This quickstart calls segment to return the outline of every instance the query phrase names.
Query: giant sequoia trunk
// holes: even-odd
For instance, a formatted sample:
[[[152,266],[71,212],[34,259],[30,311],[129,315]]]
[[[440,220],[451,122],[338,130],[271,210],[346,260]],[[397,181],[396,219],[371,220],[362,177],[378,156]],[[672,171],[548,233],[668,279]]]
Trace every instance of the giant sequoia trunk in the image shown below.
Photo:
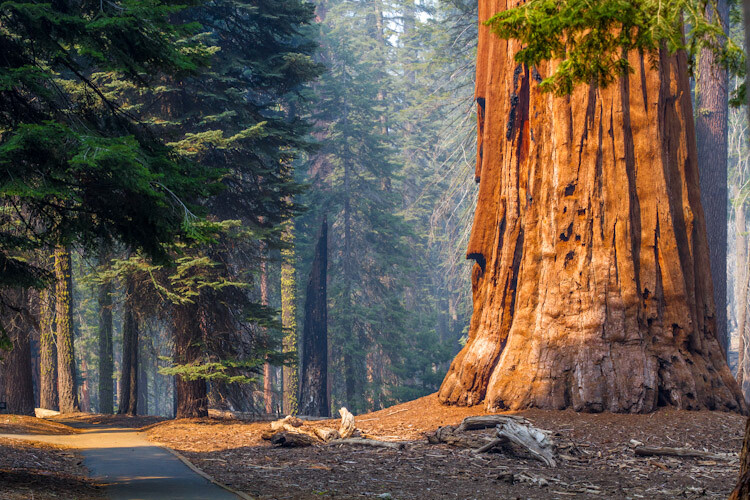
[[[5,294],[6,305],[3,311],[3,326],[12,344],[10,351],[0,353],[0,398],[7,403],[6,413],[34,416],[34,397],[31,360],[30,337],[32,329],[31,316],[28,309],[27,292],[20,289],[13,289]]]
[[[540,93],[538,83],[551,67],[528,68],[513,61],[519,42],[499,40],[480,24],[476,92],[479,120],[479,146],[476,178],[482,181],[467,255],[476,261],[472,276],[474,308],[468,342],[451,365],[438,394],[442,402],[465,405],[483,402],[489,408],[571,408],[581,411],[649,412],[660,405],[744,411],[745,404],[718,342],[704,216],[700,201],[696,146],[685,54],[658,54],[656,61],[633,52],[629,58],[634,71],[606,89],[580,85],[569,98]],[[480,21],[518,2],[480,0]]]
[[[315,252],[306,293],[305,312],[302,342],[302,353],[300,375],[300,386],[299,409],[300,414],[312,416],[330,416],[327,386],[328,341],[327,334],[327,258],[328,254],[327,241],[327,218],[324,216]]]
[[[61,413],[79,412],[78,399],[78,391],[76,377],[74,349],[73,304],[72,263],[70,249],[65,247],[56,247],[54,254],[54,266],[56,282],[56,324],[59,408]]]

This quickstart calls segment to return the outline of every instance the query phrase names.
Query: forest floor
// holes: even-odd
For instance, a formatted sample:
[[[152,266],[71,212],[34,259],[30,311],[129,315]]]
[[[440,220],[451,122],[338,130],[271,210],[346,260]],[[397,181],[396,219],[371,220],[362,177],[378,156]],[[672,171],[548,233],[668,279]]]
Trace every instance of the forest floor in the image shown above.
[[[582,414],[569,411],[517,411],[539,428],[553,431],[553,440],[566,450],[558,468],[549,468],[536,461],[495,453],[473,454],[469,450],[428,444],[424,434],[443,425],[457,425],[464,417],[486,414],[481,406],[465,408],[441,406],[433,395],[356,418],[356,425],[364,435],[382,440],[410,442],[403,451],[347,445],[330,445],[301,448],[275,448],[260,437],[270,423],[220,419],[193,419],[166,421],[147,428],[148,438],[177,450],[214,478],[254,497],[266,499],[371,498],[389,499],[498,498],[568,499],[573,498],[726,498],[737,479],[745,416],[719,412],[694,412],[666,409],[648,415]],[[686,447],[725,455],[717,459],[667,457],[640,457],[633,454],[635,441],[651,446]],[[338,427],[338,420],[306,422],[305,426]]]
[[[16,440],[0,438],[0,498],[7,500],[22,500],[33,499],[37,500],[68,499],[106,499],[100,484],[87,478],[88,471],[82,466],[82,457],[78,451],[71,448],[30,441],[21,442]],[[65,435],[79,432],[62,424],[35,418],[10,415],[0,415],[0,434]]]

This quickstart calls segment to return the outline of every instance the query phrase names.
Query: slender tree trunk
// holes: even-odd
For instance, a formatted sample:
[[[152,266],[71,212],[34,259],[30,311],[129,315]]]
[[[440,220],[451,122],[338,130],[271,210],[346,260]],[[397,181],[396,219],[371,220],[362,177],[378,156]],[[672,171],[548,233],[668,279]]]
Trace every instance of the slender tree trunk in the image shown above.
[[[305,308],[305,320],[302,339],[302,352],[300,376],[300,390],[299,406],[300,414],[314,416],[330,416],[327,385],[328,342],[327,323],[327,262],[328,256],[327,217],[324,215],[319,235],[307,288]]]
[[[344,190],[345,194],[344,205],[344,243],[343,266],[344,293],[343,298],[343,329],[347,337],[344,344],[345,397],[348,408],[355,412],[358,408],[358,400],[361,395],[359,379],[362,375],[359,360],[361,348],[358,335],[355,331],[352,307],[352,247],[350,183],[350,175],[348,162],[344,162]]]
[[[728,155],[728,74],[712,48],[704,48],[700,54],[696,84],[696,131],[700,176],[701,200],[706,217],[711,273],[713,280],[716,315],[717,335],[726,356],[729,346],[727,327],[727,239],[728,181],[727,161]],[[722,26],[728,26],[729,16],[728,0],[717,0],[715,5],[709,2],[706,12],[709,18],[716,19],[717,14]]]
[[[123,323],[123,350],[121,368],[120,400],[118,414],[137,415],[138,391],[138,382],[139,332],[135,309],[135,282],[129,275],[126,279],[126,294]]]
[[[40,306],[40,375],[39,379],[40,407],[44,409],[58,410],[57,352],[55,334],[55,296],[49,289],[44,289],[39,294]]]
[[[99,412],[105,414],[112,414],[114,410],[114,400],[113,375],[114,371],[113,360],[113,340],[112,336],[113,330],[112,307],[112,286],[110,282],[105,282],[99,285],[98,294],[98,309],[99,313],[98,336],[98,347],[99,355],[98,360],[99,382],[98,386],[99,404]],[[103,264],[104,259],[100,259],[100,264]]]
[[[264,406],[266,414],[273,414],[273,370],[271,364],[265,361],[264,366],[263,393],[264,397]],[[269,306],[268,272],[267,252],[263,251],[261,258],[261,267],[260,284],[261,302],[263,306]]]
[[[454,360],[438,394],[441,402],[464,405],[484,403],[488,409],[537,407],[554,409],[570,407],[578,411],[649,412],[664,404],[686,409],[746,410],[744,399],[730,371],[717,337],[706,228],[700,197],[697,158],[686,54],[669,55],[664,48],[654,63],[635,51],[628,56],[634,70],[606,89],[581,85],[567,98],[539,92],[538,82],[551,72],[549,63],[532,69],[514,62],[520,43],[501,40],[480,24],[476,88],[480,136],[476,177],[482,181],[467,256],[476,261],[472,275],[474,310],[467,344]],[[490,1],[480,0],[479,20],[484,21],[499,10]]]
[[[175,365],[199,365],[202,361],[202,334],[199,316],[199,307],[195,304],[175,306],[174,319],[175,355]],[[176,375],[176,418],[198,418],[208,416],[207,393],[206,381],[202,379],[192,380],[181,375]]]
[[[742,389],[743,395],[747,401],[750,395],[747,391],[745,380],[750,373],[750,367],[748,367],[747,336],[746,330],[747,326],[748,302],[748,290],[750,287],[750,275],[747,271],[750,267],[750,252],[748,252],[744,263],[744,271],[738,304],[739,319],[738,324],[739,341],[737,381]]]
[[[7,403],[6,413],[34,416],[34,397],[30,340],[32,328],[28,306],[27,291],[20,289],[12,289],[5,294],[5,298],[9,303],[3,316],[3,325],[12,344],[12,350],[3,352],[0,361],[0,398]]]
[[[81,412],[91,412],[90,386],[89,382],[89,378],[90,374],[85,359],[81,360],[81,370],[82,378],[80,387],[81,391]]]
[[[284,331],[283,346],[283,352],[287,354],[295,353],[295,360],[299,359],[297,349],[296,314],[296,295],[295,256],[293,226],[291,221],[286,221],[282,236],[282,242],[288,246],[281,250],[282,261],[281,266],[281,320]],[[298,362],[283,367],[283,398],[282,407],[284,415],[295,415],[298,410],[298,403],[297,396],[299,384],[298,373]]]
[[[72,263],[70,248],[56,247],[54,254],[55,261],[54,265],[56,280],[56,317],[58,377],[59,412],[66,413],[79,412],[74,347]]]
[[[141,338],[138,373],[138,400],[137,407],[139,415],[149,415],[148,396],[148,351],[145,339]]]

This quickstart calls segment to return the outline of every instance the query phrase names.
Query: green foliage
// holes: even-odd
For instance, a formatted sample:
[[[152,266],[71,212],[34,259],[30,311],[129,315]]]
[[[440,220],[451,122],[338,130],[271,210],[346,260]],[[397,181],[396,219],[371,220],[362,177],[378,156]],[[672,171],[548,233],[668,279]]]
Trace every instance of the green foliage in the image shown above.
[[[246,384],[256,382],[258,378],[241,375],[236,375],[232,374],[234,370],[240,369],[245,370],[252,370],[257,368],[262,365],[263,361],[259,360],[239,362],[224,360],[220,362],[213,362],[198,364],[175,365],[170,367],[164,367],[159,369],[159,373],[163,375],[175,376],[179,376],[189,381],[202,380],[227,383],[231,384],[238,383]]]
[[[495,34],[504,39],[519,40],[522,45],[514,58],[517,62],[535,66],[545,61],[555,61],[554,70],[539,84],[542,89],[560,95],[569,94],[575,85],[593,83],[603,87],[612,83],[622,74],[633,71],[627,54],[634,50],[654,56],[661,49],[672,53],[685,49],[692,60],[702,46],[717,52],[722,62],[732,71],[740,71],[745,62],[743,52],[731,39],[725,44],[725,28],[716,20],[709,20],[705,14],[710,0],[531,0],[518,7],[497,13],[487,23]],[[687,33],[683,33],[683,26],[687,27]]]

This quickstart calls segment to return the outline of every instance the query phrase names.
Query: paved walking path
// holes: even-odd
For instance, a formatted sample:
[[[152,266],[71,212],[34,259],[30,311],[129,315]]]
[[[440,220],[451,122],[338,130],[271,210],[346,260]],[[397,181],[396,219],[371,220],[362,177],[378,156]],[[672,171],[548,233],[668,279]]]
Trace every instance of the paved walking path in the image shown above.
[[[28,434],[0,434],[2,438],[30,440],[73,447],[79,449],[84,458],[84,464],[90,472],[91,477],[107,484],[107,495],[114,500],[237,500],[237,496],[212,483],[195,472],[169,452],[147,440],[144,434],[135,429],[120,428],[103,425],[86,425],[80,434],[62,435]]]

